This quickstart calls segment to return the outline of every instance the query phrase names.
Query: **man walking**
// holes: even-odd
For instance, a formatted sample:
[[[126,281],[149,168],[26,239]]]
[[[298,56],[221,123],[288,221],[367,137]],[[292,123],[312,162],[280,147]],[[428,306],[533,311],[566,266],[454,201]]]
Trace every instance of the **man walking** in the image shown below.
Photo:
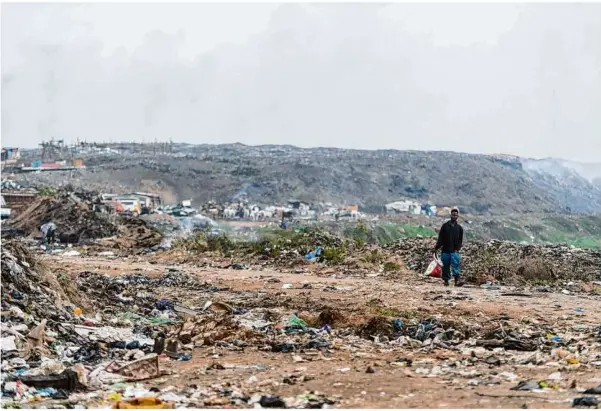
[[[435,249],[435,253],[442,248],[441,260],[443,264],[442,271],[442,276],[445,286],[449,286],[449,281],[451,278],[451,269],[455,282],[455,286],[462,286],[463,284],[460,280],[460,265],[461,257],[460,252],[463,240],[463,230],[457,221],[459,213],[458,209],[451,209],[451,220],[443,224],[439,232],[438,240]]]

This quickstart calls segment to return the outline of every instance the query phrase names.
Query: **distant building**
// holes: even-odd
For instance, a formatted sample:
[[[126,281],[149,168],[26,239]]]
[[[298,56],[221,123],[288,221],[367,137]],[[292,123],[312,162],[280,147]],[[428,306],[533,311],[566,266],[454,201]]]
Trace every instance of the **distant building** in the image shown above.
[[[293,210],[300,216],[305,216],[309,214],[310,206],[308,203],[298,200],[293,199],[288,201],[288,208]]]
[[[119,197],[125,197],[136,198],[143,205],[150,208],[156,208],[162,205],[162,200],[160,196],[156,194],[151,193],[137,192],[125,194]]]
[[[20,160],[21,154],[19,148],[12,148],[6,147],[1,149],[1,161],[4,162],[16,162],[19,158]]]
[[[412,200],[401,200],[387,204],[386,204],[385,208],[387,213],[392,214],[402,213],[403,214],[420,214],[422,209],[420,203]]]

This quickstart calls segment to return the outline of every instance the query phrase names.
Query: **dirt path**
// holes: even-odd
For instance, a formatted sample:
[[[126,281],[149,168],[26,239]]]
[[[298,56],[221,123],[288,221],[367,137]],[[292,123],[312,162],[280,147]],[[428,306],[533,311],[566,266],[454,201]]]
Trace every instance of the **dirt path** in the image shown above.
[[[440,348],[419,350],[363,340],[355,345],[343,344],[325,357],[312,352],[301,353],[304,362],[295,362],[291,354],[261,351],[258,347],[247,347],[239,352],[217,347],[195,348],[190,362],[163,361],[163,367],[174,373],[146,385],[186,387],[192,384],[203,386],[228,382],[240,388],[288,397],[316,390],[339,400],[334,407],[355,408],[518,408],[524,406],[542,408],[568,408],[581,390],[601,384],[601,352],[599,342],[585,347],[588,363],[570,365],[547,354],[538,365],[519,363],[529,353],[499,350],[473,354]],[[529,296],[504,295],[509,289],[491,290],[479,288],[446,288],[437,280],[412,276],[391,280],[379,277],[364,278],[340,278],[334,273],[327,277],[270,271],[226,270],[201,268],[182,264],[177,268],[210,283],[229,288],[209,295],[211,299],[236,305],[269,303],[289,313],[298,312],[300,317],[313,315],[327,308],[339,312],[346,327],[376,314],[407,319],[435,316],[472,329],[484,328],[501,319],[522,324],[544,325],[550,329],[565,330],[580,338],[576,327],[592,327],[601,325],[601,298],[595,295],[551,293],[534,293]],[[52,256],[45,258],[54,271],[74,275],[86,271],[115,275],[141,273],[155,277],[167,272],[168,264],[153,264],[137,257],[125,260],[108,258]],[[560,372],[556,388],[542,392],[510,391],[521,380],[548,380],[549,374]],[[207,295],[182,290],[180,300],[201,305]],[[390,362],[403,356],[414,360],[410,368]],[[492,354],[500,359],[500,364],[490,365],[485,360]],[[309,376],[308,381],[295,382],[289,375]],[[367,367],[373,367],[376,373],[366,373]],[[222,367],[210,368],[215,362]]]

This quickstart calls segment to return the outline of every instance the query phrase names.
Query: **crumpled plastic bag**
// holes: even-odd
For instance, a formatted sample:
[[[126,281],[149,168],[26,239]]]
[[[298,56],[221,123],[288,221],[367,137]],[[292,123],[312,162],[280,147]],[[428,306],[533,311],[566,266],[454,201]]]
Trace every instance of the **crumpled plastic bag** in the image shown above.
[[[61,374],[66,368],[61,361],[51,359],[47,359],[41,362],[40,367],[28,370],[25,374],[27,376],[33,376],[44,375],[44,376]]]
[[[434,255],[432,260],[428,266],[425,272],[425,276],[440,278],[442,274],[442,263],[440,259],[435,255]]]
[[[17,349],[15,342],[15,336],[9,336],[0,339],[1,348],[2,352],[16,351]]]

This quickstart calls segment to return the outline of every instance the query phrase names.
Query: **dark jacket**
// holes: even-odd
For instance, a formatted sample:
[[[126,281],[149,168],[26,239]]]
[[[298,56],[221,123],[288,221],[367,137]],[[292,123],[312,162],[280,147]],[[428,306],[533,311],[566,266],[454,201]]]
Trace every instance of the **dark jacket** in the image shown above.
[[[463,238],[463,230],[459,223],[454,224],[450,221],[443,224],[439,232],[438,240],[436,246],[437,250],[441,248],[443,253],[449,253],[460,250],[462,246]]]

